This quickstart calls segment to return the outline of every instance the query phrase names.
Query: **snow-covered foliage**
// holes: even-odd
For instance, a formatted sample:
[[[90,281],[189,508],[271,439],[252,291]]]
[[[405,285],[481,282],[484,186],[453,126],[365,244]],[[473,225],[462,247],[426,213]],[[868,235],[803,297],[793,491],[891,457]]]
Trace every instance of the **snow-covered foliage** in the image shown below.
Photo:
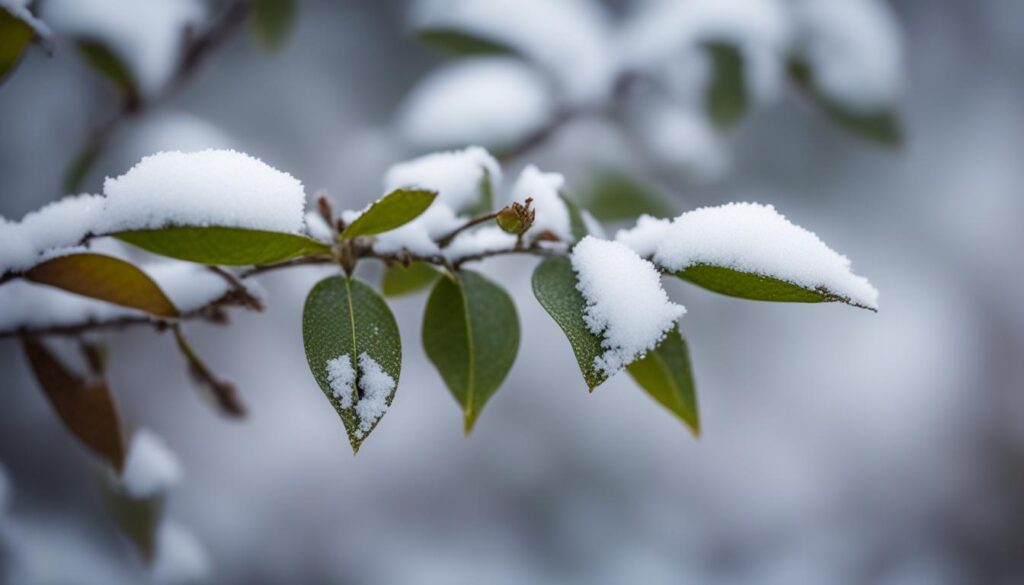
[[[326,370],[331,388],[342,409],[353,409],[353,399],[357,399],[354,405],[355,412],[359,419],[359,426],[354,435],[361,439],[384,414],[388,407],[387,399],[395,388],[396,383],[367,352],[362,352],[359,356],[359,368],[358,375],[353,366],[350,354],[343,354],[327,361]],[[356,385],[361,391],[361,395],[356,396]]]
[[[488,226],[459,234],[443,251],[444,256],[449,260],[454,262],[473,255],[511,249],[516,243],[516,236],[508,233],[496,226]]]
[[[548,173],[542,172],[531,164],[521,172],[511,192],[511,201],[524,202],[526,198],[533,198],[532,204],[537,216],[532,229],[527,234],[528,239],[533,239],[546,232],[554,235],[564,242],[572,241],[571,227],[568,209],[562,200],[560,194],[565,182],[564,177],[558,173]]]
[[[334,394],[342,408],[351,408],[352,402],[356,379],[356,373],[353,367],[350,354],[343,354],[328,361],[326,365],[326,370],[329,382]]]
[[[645,214],[640,216],[633,228],[619,230],[614,239],[630,248],[642,257],[649,258],[653,256],[659,245],[665,238],[673,221],[666,219],[658,219]]]
[[[140,429],[134,433],[128,453],[122,479],[122,485],[126,493],[135,498],[147,498],[163,492],[180,481],[182,474],[181,464],[162,439],[147,429]]]
[[[602,346],[607,351],[595,361],[594,368],[610,376],[656,347],[681,316],[686,312],[684,307],[670,301],[661,285],[660,274],[651,262],[642,258],[625,245],[588,236],[576,245],[572,253],[572,265],[578,279],[578,288],[587,302],[584,319],[590,331],[602,338]]]

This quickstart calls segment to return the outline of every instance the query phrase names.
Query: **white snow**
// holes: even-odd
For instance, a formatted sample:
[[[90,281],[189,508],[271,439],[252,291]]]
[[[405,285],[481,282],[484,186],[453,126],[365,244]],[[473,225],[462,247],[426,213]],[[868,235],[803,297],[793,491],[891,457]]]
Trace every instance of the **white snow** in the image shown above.
[[[46,39],[51,34],[48,26],[42,21],[33,15],[28,8],[29,0],[0,0],[0,8],[5,9],[8,13],[29,25],[37,35]]]
[[[879,0],[790,0],[798,27],[800,52],[809,63],[814,73],[815,84],[829,97],[851,108],[870,112],[893,104],[901,92],[903,76],[901,30],[890,6]]]
[[[78,245],[86,235],[95,229],[103,210],[103,197],[96,195],[82,194],[69,196],[46,205],[38,210],[27,214],[20,222],[25,236],[37,252],[43,252],[50,249]]]
[[[516,59],[495,57],[461,60],[433,71],[412,90],[402,107],[398,122],[398,130],[403,139],[416,146],[427,149],[479,144],[494,148],[509,147],[546,123],[552,115],[554,105],[545,79],[533,68]]]
[[[671,302],[661,285],[660,273],[651,262],[643,259],[623,244],[587,236],[574,247],[571,258],[573,268],[577,275],[577,286],[587,303],[584,319],[589,330],[602,338],[602,346],[607,351],[595,359],[594,368],[610,376],[656,347],[685,311],[683,306]]]
[[[331,227],[317,211],[307,211],[304,217],[305,223],[305,232],[312,238],[321,242],[329,244],[334,242],[335,236]]]
[[[193,533],[174,521],[167,520],[159,526],[156,539],[156,557],[152,568],[153,582],[163,585],[178,585],[208,582],[212,572],[212,563],[206,551]]]
[[[171,225],[235,227],[294,233],[300,233],[304,227],[303,215],[305,195],[302,183],[288,174],[277,170],[256,158],[231,150],[205,150],[200,152],[186,153],[175,151],[158,153],[144,158],[123,176],[105,179],[104,189],[107,199],[100,229],[105,233],[137,229],[158,228]]]
[[[565,242],[573,242],[569,212],[560,194],[565,182],[564,177],[557,173],[544,173],[531,164],[522,170],[511,192],[511,200],[524,204],[527,197],[533,198],[532,208],[537,212],[533,226],[525,235],[526,241],[531,242],[544,232],[549,232]]]
[[[515,246],[517,239],[515,235],[506,232],[497,226],[487,226],[461,233],[443,250],[443,255],[449,260],[454,262],[466,257],[484,253],[510,249]]]
[[[359,357],[360,374],[358,384],[363,394],[355,408],[360,420],[359,429],[355,432],[356,438],[362,438],[367,433],[386,411],[388,407],[387,400],[395,388],[396,384],[395,380],[381,368],[379,364],[364,351]]]
[[[44,19],[56,32],[79,39],[97,40],[103,42],[122,59],[133,74],[142,92],[151,95],[160,90],[171,77],[181,58],[186,26],[200,24],[206,13],[203,3],[196,0],[49,0],[42,4]]]
[[[353,367],[351,357],[348,353],[334,357],[326,362],[326,371],[328,376],[328,380],[334,395],[339,401],[340,408],[351,408],[354,391],[354,387],[356,379],[356,373]]]
[[[790,282],[809,289],[823,287],[856,303],[871,308],[877,308],[878,291],[865,279],[851,273],[849,259],[833,251],[813,233],[793,224],[771,206],[752,203],[732,203],[721,206],[703,208],[685,213],[675,219],[657,248],[654,259],[657,264],[675,272],[697,264],[709,264],[762,275]]]
[[[8,221],[0,215],[0,274],[10,271],[21,271],[33,265],[37,257],[37,252],[29,241],[19,223]]]
[[[204,266],[178,261],[162,260],[140,266],[156,283],[179,310],[184,313],[197,309],[224,296],[231,288],[230,283],[222,276]],[[246,286],[248,291],[256,296],[261,298],[261,289],[251,281],[247,281]]]
[[[636,126],[649,156],[666,167],[683,171],[702,181],[711,181],[721,178],[730,167],[730,156],[723,139],[700,110],[685,104],[673,103],[660,96],[644,103],[642,109],[636,113]]]
[[[636,225],[632,228],[618,230],[614,240],[625,245],[642,257],[647,258],[652,257],[661,241],[665,239],[673,220],[655,218],[644,213],[638,219]]]
[[[151,497],[165,491],[181,480],[182,472],[180,463],[161,438],[146,429],[139,429],[133,435],[122,478],[122,485],[126,493],[132,497],[141,499]]]

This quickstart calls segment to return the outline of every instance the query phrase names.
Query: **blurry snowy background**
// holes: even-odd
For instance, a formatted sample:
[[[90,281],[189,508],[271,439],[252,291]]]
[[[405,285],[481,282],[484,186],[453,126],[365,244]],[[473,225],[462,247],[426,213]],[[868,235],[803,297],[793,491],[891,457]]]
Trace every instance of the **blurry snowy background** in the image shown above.
[[[878,315],[843,307],[748,303],[671,282],[670,293],[690,310],[680,324],[691,345],[705,432],[699,441],[621,375],[588,396],[566,339],[533,299],[528,280],[533,260],[495,260],[484,269],[512,291],[522,319],[523,341],[516,365],[467,440],[458,409],[419,347],[423,295],[394,302],[406,350],[395,406],[355,458],[342,426],[307,370],[300,335],[301,299],[323,272],[312,268],[265,279],[270,308],[263,314],[238,313],[230,328],[194,325],[188,330],[209,361],[241,388],[251,415],[241,423],[222,420],[195,395],[169,336],[139,330],[111,337],[112,385],[129,422],[154,430],[180,459],[184,478],[171,493],[155,574],[148,576],[103,509],[97,466],[63,428],[34,382],[15,341],[0,341],[0,575],[14,583],[299,582],[436,584],[487,583],[1020,583],[1024,578],[1024,272],[1024,164],[1024,4],[1016,0],[902,0],[891,2],[835,0],[835,12],[813,16],[815,2],[728,1],[723,29],[740,40],[751,62],[752,111],[734,129],[716,132],[694,104],[694,55],[656,61],[691,32],[672,15],[702,1],[523,2],[507,15],[508,2],[471,2],[519,43],[525,39],[530,66],[511,58],[449,59],[415,41],[410,27],[436,16],[421,3],[302,0],[294,29],[279,52],[267,53],[244,30],[208,59],[182,90],[119,127],[78,190],[90,192],[155,150],[234,146],[302,179],[309,194],[324,187],[345,207],[356,208],[379,196],[386,166],[425,150],[481,141],[497,152],[511,148],[569,109],[589,112],[606,97],[616,66],[665,67],[666,90],[635,95],[616,127],[596,113],[575,118],[510,162],[509,175],[528,161],[565,175],[582,198],[597,169],[629,173],[660,185],[679,209],[742,199],[771,203],[844,254],[883,292]],[[116,114],[117,97],[63,39],[94,34],[125,50],[143,95],[161,88],[173,68],[182,24],[203,21],[220,6],[188,1],[38,0],[34,10],[54,31],[54,56],[35,47],[0,89],[0,215],[13,219],[63,195],[62,175],[95,126]],[[830,82],[862,99],[896,100],[906,131],[902,148],[884,149],[840,130],[790,87],[767,54],[790,42],[798,15],[825,19],[820,27],[860,41],[863,77],[838,75]]]

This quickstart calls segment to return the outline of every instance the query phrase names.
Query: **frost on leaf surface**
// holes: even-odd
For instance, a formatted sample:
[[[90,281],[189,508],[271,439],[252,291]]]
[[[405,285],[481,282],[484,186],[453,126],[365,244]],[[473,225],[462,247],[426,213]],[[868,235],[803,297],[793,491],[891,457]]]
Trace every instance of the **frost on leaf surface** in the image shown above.
[[[530,165],[521,172],[511,192],[511,200],[522,203],[529,197],[533,199],[532,206],[536,213],[536,217],[533,226],[526,234],[527,241],[533,241],[546,231],[564,242],[574,242],[571,226],[569,211],[559,194],[565,183],[564,177],[558,173],[542,173],[537,167]]]
[[[702,208],[685,213],[675,219],[657,248],[654,259],[658,265],[675,272],[699,265],[711,265],[778,279],[811,290],[824,289],[847,299],[856,305],[877,309],[878,292],[865,278],[854,275],[850,269],[850,260],[832,250],[813,233],[793,224],[771,206],[752,203],[731,203],[722,206]]]
[[[161,438],[146,429],[141,429],[134,434],[129,450],[122,479],[122,486],[129,495],[136,498],[146,498],[159,494],[180,481],[182,474],[181,464]]]
[[[349,353],[327,360],[326,366],[327,376],[334,395],[338,400],[341,408],[351,408],[356,375],[352,365],[352,361]]]
[[[131,230],[163,228],[168,226],[231,227],[302,234],[305,224],[304,219],[305,193],[301,182],[285,172],[277,170],[256,158],[233,150],[205,150],[193,153],[163,152],[145,157],[125,174],[105,181],[104,190],[107,200],[100,228],[105,233]]]
[[[685,307],[671,302],[661,285],[660,274],[651,262],[643,259],[625,245],[588,236],[578,243],[573,250],[571,261],[577,276],[577,287],[586,301],[584,320],[589,330],[601,338],[605,352],[595,360],[594,368],[610,376],[656,347],[685,311]]]
[[[377,362],[366,352],[359,354],[359,371],[358,376],[352,365],[352,359],[348,353],[327,361],[326,366],[327,377],[334,395],[338,400],[339,408],[346,409],[354,408],[360,422],[354,433],[361,440],[365,435],[383,415],[388,407],[388,399],[396,385],[394,378],[385,372]],[[357,384],[361,393],[357,396],[355,390]]]

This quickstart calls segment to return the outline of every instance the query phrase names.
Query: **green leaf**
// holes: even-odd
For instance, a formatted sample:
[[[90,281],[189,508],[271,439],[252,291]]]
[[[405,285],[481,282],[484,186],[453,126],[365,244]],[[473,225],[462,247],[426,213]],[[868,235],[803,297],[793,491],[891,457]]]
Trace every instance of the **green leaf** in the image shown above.
[[[601,338],[590,331],[583,318],[586,302],[581,293],[577,288],[577,280],[568,257],[547,258],[533,272],[532,283],[534,294],[542,306],[561,328],[567,337],[574,352],[588,389],[592,391],[607,379],[606,375],[594,366],[595,360],[604,353]]]
[[[670,195],[659,189],[627,174],[612,170],[598,170],[588,181],[589,187],[579,192],[584,197],[583,204],[598,219],[604,221],[634,220],[640,215],[645,214],[659,218],[673,217],[679,214],[678,204]]]
[[[70,371],[51,351],[44,343],[34,338],[26,337],[23,341],[23,348],[36,378],[49,401],[70,432],[78,438],[85,446],[111,465],[118,474],[122,471],[125,460],[125,448],[121,421],[113,398],[104,379],[98,374],[89,380]]]
[[[98,72],[111,81],[120,93],[125,103],[131,106],[137,105],[140,100],[139,86],[132,72],[119,55],[101,40],[89,38],[81,38],[76,41],[76,46],[83,58]]]
[[[698,407],[688,347],[677,328],[673,328],[659,345],[644,357],[627,366],[627,370],[633,379],[653,398],[674,414],[688,426],[695,436],[700,436],[700,424]]]
[[[0,8],[0,83],[2,83],[19,62],[25,49],[36,36],[32,27],[3,8]]]
[[[811,67],[805,62],[797,58],[791,58],[789,65],[789,75],[794,84],[823,110],[833,122],[851,132],[881,145],[898,148],[903,142],[902,127],[895,113],[888,110],[879,110],[871,112],[861,112],[847,107],[823,94],[817,87]]]
[[[512,300],[504,290],[478,273],[466,269],[438,280],[427,302],[422,329],[423,342],[427,355],[439,372],[464,413],[464,429],[467,434],[471,431],[485,404],[500,386],[511,368],[518,351],[520,335],[518,317]]]
[[[423,213],[432,203],[437,195],[434,191],[399,189],[392,192],[375,202],[343,231],[340,236],[343,241],[359,236],[379,234],[395,229],[411,221]]]
[[[117,486],[104,484],[103,496],[111,515],[124,536],[131,542],[147,566],[151,565],[156,556],[158,528],[162,520],[166,497],[162,492],[151,497],[141,498],[132,497]]]
[[[563,192],[559,192],[559,196],[565,205],[569,214],[570,222],[570,230],[575,242],[578,241],[589,235],[589,231],[583,218],[583,210],[574,200]]]
[[[287,39],[295,21],[297,10],[297,4],[295,0],[256,0],[253,9],[250,22],[255,36],[268,51],[278,51]]]
[[[428,264],[420,262],[414,262],[408,267],[397,264],[387,267],[384,272],[381,286],[383,294],[388,297],[399,296],[417,292],[428,287],[434,283],[440,275],[438,271]]]
[[[77,294],[144,311],[158,316],[171,318],[178,317],[178,311],[158,285],[144,272],[130,263],[114,257],[92,253],[78,253],[53,258],[36,265],[25,273],[25,278],[36,283],[52,286]]]
[[[509,55],[518,53],[513,48],[499,41],[470,33],[466,31],[443,27],[422,28],[416,32],[416,38],[424,44],[449,54],[460,56],[498,55]]]
[[[724,295],[753,300],[783,302],[817,303],[822,302],[841,302],[849,305],[874,311],[875,309],[859,304],[844,296],[821,287],[812,289],[779,279],[754,273],[743,272],[730,268],[705,264],[698,264],[674,273],[680,278],[701,287]]]
[[[711,58],[712,77],[705,93],[705,107],[707,114],[717,127],[724,129],[730,128],[740,121],[749,108],[749,99],[744,74],[744,63],[743,56],[738,48],[732,45],[720,42],[712,42],[705,45]]]
[[[302,256],[330,253],[330,247],[309,237],[288,233],[228,227],[173,227],[128,231],[111,234],[119,239],[153,253],[182,260],[211,265],[253,265],[274,263]]]
[[[327,368],[328,361],[347,355],[357,373],[357,381],[363,375],[359,368],[359,358],[364,352],[381,366],[383,371],[393,379],[397,388],[401,366],[401,345],[398,327],[390,310],[382,298],[371,288],[358,280],[340,277],[329,277],[319,282],[311,291],[306,300],[303,316],[303,336],[306,355],[312,374],[344,423],[354,452],[358,452],[362,443],[377,425],[379,419],[364,433],[360,431],[360,419],[356,411],[359,396],[355,396],[351,406],[344,409],[330,384]],[[390,406],[396,392],[393,388],[385,402]]]

